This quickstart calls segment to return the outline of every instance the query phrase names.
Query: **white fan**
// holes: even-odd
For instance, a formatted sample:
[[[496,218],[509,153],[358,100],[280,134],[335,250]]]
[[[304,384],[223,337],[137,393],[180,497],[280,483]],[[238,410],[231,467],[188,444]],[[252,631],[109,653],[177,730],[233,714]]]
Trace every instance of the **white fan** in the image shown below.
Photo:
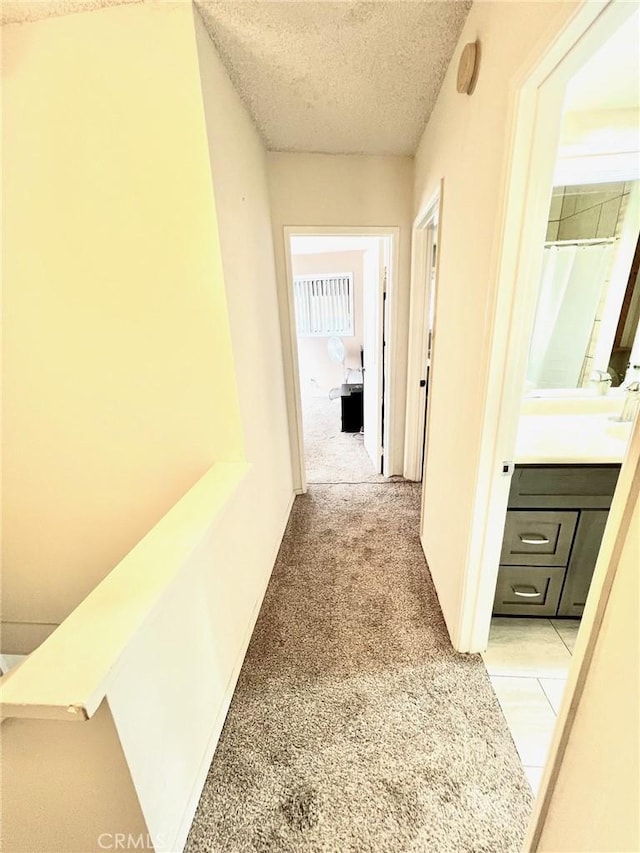
[[[346,355],[345,347],[341,339],[337,337],[329,337],[327,345],[329,356],[334,363],[340,364],[344,367]]]
[[[346,381],[346,371],[345,367],[346,351],[343,343],[340,338],[334,336],[329,338],[327,344],[327,348],[330,359],[335,363],[342,365],[344,374],[343,381]],[[333,400],[341,396],[341,388],[332,388],[329,393],[329,398]]]

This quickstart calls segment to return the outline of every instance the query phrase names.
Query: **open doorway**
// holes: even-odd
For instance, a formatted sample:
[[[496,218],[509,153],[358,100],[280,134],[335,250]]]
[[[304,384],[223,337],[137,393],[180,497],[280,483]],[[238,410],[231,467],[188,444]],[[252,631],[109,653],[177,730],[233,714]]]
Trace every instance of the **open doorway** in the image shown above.
[[[297,395],[300,453],[303,483],[348,483],[384,481],[389,466],[385,457],[388,446],[389,377],[388,372],[389,304],[394,282],[394,232],[381,229],[293,229],[287,229],[286,241],[289,288],[289,309],[297,359],[298,388]]]
[[[520,222],[524,235],[515,257],[517,286],[510,297],[508,344],[501,366],[495,365],[501,389],[492,466],[497,474],[485,517],[477,588],[469,577],[466,588],[475,599],[468,612],[469,645],[482,647],[482,633],[492,619],[485,662],[534,792],[540,782],[561,707],[586,600],[602,594],[604,574],[592,582],[605,529],[620,522],[619,508],[625,502],[617,487],[640,404],[640,288],[637,263],[640,226],[640,106],[637,71],[640,64],[637,36],[640,13],[619,8],[600,22],[551,78],[528,163],[538,185],[530,188]],[[556,122],[560,134],[557,148],[548,128]]]
[[[423,480],[429,422],[430,383],[435,342],[435,326],[437,293],[438,239],[442,191],[442,186],[437,195],[430,201],[425,210],[416,220],[413,231],[409,350],[405,444],[404,474],[407,479],[418,482]]]

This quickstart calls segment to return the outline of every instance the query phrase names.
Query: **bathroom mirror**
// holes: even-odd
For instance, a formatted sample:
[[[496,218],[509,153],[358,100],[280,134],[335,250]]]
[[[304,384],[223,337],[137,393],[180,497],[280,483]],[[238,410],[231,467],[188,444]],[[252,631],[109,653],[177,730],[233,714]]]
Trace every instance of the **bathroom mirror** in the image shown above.
[[[576,389],[594,389],[594,371],[608,372],[613,386],[624,384],[628,363],[640,363],[640,338],[638,331],[640,316],[640,285],[638,281],[638,202],[639,180],[558,186],[553,189],[542,261],[537,308],[530,348],[526,380],[527,396],[538,396],[546,392],[559,393],[559,388],[576,394]]]

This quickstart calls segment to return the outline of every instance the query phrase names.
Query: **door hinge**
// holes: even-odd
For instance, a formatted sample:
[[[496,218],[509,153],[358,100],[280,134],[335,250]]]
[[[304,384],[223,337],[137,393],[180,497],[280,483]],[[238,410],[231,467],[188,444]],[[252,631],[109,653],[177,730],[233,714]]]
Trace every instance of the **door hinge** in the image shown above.
[[[515,463],[512,461],[503,461],[501,468],[501,473],[506,476],[512,476],[514,472],[515,468]]]
[[[420,387],[426,387],[426,379],[421,379],[419,383]]]

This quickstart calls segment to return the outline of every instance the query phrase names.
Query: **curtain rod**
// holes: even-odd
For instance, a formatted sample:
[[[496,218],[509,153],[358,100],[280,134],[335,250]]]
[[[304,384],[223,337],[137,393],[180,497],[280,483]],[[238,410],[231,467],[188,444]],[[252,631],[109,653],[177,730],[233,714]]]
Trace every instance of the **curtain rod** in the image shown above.
[[[561,240],[551,241],[545,241],[544,247],[562,247],[579,246],[602,245],[615,243],[617,238],[612,237],[610,238],[588,238],[584,239],[560,241]]]

